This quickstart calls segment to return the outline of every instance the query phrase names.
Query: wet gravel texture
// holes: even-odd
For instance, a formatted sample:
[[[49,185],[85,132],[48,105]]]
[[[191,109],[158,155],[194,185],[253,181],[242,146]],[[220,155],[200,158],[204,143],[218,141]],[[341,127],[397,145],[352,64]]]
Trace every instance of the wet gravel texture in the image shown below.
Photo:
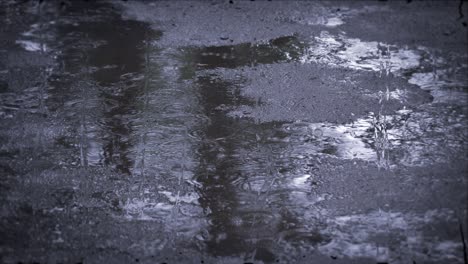
[[[466,263],[467,214],[467,109],[468,76],[467,27],[468,4],[456,1],[172,1],[82,1],[42,2],[8,0],[0,2],[0,263]]]

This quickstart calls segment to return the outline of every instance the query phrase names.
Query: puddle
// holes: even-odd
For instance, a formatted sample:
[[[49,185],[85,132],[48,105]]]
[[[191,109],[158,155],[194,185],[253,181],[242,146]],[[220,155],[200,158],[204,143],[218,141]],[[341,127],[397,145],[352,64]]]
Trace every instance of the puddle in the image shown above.
[[[396,46],[383,43],[373,42],[367,42],[356,39],[348,38],[343,35],[335,36],[330,34],[326,31],[322,31],[319,37],[315,37],[312,41],[304,56],[299,59],[303,63],[307,63],[316,62],[338,67],[347,67],[352,69],[376,71],[385,74],[417,68],[420,64],[421,57],[418,52],[407,48],[400,48]]]
[[[3,226],[0,231],[6,242],[0,248],[14,262],[78,262],[98,251],[113,254],[123,263],[133,261],[178,263],[202,259],[267,263],[296,263],[318,253],[328,259],[362,258],[391,263],[411,259],[420,262],[461,261],[457,221],[464,209],[444,207],[465,197],[462,192],[445,192],[436,205],[430,196],[463,187],[464,179],[443,166],[465,161],[466,143],[466,64],[454,65],[430,55],[431,51],[352,39],[323,32],[307,44],[297,35],[289,35],[259,43],[169,48],[158,44],[164,32],[151,29],[148,24],[122,19],[110,3],[92,3],[90,8],[83,4],[71,4],[68,10],[47,22],[47,17],[33,19],[18,35],[12,55],[7,56],[8,69],[0,71],[1,126],[0,133],[0,171],[6,175],[0,182]],[[298,19],[295,23],[316,23],[328,27],[340,27],[353,10],[343,9],[340,14],[332,14],[317,22]],[[426,172],[439,164],[448,178],[429,177]],[[43,245],[50,245],[51,258],[42,256]],[[184,259],[166,257],[162,252],[170,252]],[[95,244],[97,236],[106,242]],[[72,248],[76,255],[65,256]],[[16,252],[26,252],[26,259]],[[399,201],[408,196],[412,201]],[[30,7],[30,15],[38,16]]]
[[[194,67],[199,70],[205,69],[228,68],[236,68],[244,66],[249,66],[254,67],[259,64],[268,64],[298,60],[302,54],[305,45],[295,36],[286,36],[271,40],[266,43],[259,43],[257,44],[247,43],[225,46],[216,46],[200,48],[181,48],[184,60],[190,59],[190,63],[185,67]]]
[[[368,257],[376,259],[377,261],[390,263],[403,261],[406,259],[417,258],[423,261],[427,261],[448,260],[454,262],[463,262],[459,253],[462,249],[462,243],[457,241],[446,240],[442,237],[432,241],[424,241],[431,231],[422,227],[429,223],[436,225],[441,222],[445,223],[450,222],[457,224],[452,212],[445,210],[439,211],[429,211],[424,214],[406,214],[395,212],[391,212],[379,211],[361,215],[353,215],[337,217],[330,221],[330,225],[324,230],[325,233],[329,232],[333,232],[335,238],[329,243],[319,247],[319,250],[333,256],[341,257],[345,256],[352,257]],[[394,238],[401,241],[400,247],[396,248],[390,243]],[[428,254],[420,254],[421,250]]]
[[[344,5],[335,8],[318,5],[317,6],[309,7],[315,10],[321,10],[316,13],[296,11],[289,15],[287,19],[284,19],[288,22],[292,22],[305,25],[312,26],[323,26],[332,28],[340,26],[346,23],[345,21],[350,18],[361,15],[363,15],[369,12],[377,12],[388,11],[387,7],[383,5],[364,5],[357,9],[352,9]]]
[[[361,159],[371,161],[375,161],[377,157],[376,152],[368,145],[359,138],[367,131],[372,128],[371,118],[366,120],[359,120],[348,126],[338,126],[333,124],[295,123],[286,125],[282,128],[292,135],[285,140],[291,141],[304,142],[298,146],[299,148],[292,152],[299,156],[312,155],[333,155],[341,158],[350,159]]]
[[[464,104],[467,99],[467,89],[466,85],[467,81],[467,65],[456,55],[452,58],[453,64],[449,65],[445,59],[437,55],[436,51],[421,47],[414,49],[376,42],[365,42],[358,39],[348,38],[344,35],[335,36],[323,30],[318,37],[314,37],[304,54],[299,60],[303,63],[317,63],[324,64],[335,67],[344,67],[354,69],[378,72],[380,77],[391,73],[398,76],[411,76],[407,78],[409,83],[417,85],[423,89],[430,91],[434,99],[434,103],[446,102],[447,103]],[[429,64],[433,71],[429,72],[424,70],[423,64]]]
[[[434,103],[445,103],[463,105],[468,101],[467,85],[468,81],[466,78],[467,68],[466,64],[463,68],[457,69],[459,71],[454,73],[447,70],[442,70],[434,72],[424,73],[416,73],[412,75],[408,82],[417,85],[423,89],[431,92],[431,94],[434,98]]]
[[[34,42],[25,40],[20,40],[16,41],[16,43],[21,45],[25,50],[30,51],[39,51],[44,50],[42,51],[47,51],[47,47],[44,45],[42,45],[39,43]]]
[[[291,154],[296,156],[319,155],[330,155],[346,159],[357,159],[374,162],[395,168],[399,166],[426,166],[430,164],[447,162],[454,159],[463,152],[466,146],[464,142],[466,135],[463,131],[464,127],[463,122],[465,115],[462,109],[455,107],[446,109],[441,113],[437,107],[428,107],[421,111],[401,110],[395,115],[387,115],[378,120],[378,116],[373,114],[366,118],[359,119],[353,123],[342,125],[322,123],[295,123],[284,125],[283,130],[291,135],[283,140],[290,142],[298,142],[297,147]],[[320,131],[318,137],[316,131]]]

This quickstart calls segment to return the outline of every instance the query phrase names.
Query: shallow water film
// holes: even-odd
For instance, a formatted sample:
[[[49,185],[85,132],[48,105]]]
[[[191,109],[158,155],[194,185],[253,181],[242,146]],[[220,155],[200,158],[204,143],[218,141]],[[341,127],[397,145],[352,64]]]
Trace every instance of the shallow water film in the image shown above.
[[[0,263],[371,263],[467,263],[468,213],[467,205],[468,71],[467,31],[468,3],[461,1],[157,1],[38,1],[0,0]]]

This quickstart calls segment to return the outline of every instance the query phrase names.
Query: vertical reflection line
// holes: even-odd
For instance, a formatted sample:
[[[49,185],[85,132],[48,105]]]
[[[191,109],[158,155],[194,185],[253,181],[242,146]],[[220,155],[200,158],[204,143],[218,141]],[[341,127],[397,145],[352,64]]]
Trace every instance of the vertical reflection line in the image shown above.
[[[89,71],[90,73],[89,60],[88,47],[85,47],[83,54],[85,61],[85,66],[84,81],[79,83],[79,87],[81,96],[80,127],[80,156],[81,166],[85,167],[88,165],[87,156],[87,140],[86,136],[87,132],[86,121],[86,110],[85,103],[87,103],[87,99],[86,93],[85,86],[91,85],[90,81]],[[90,44],[89,36],[86,32],[85,37],[85,43]],[[85,16],[87,16],[87,10],[85,10]]]
[[[44,91],[47,79],[46,73],[47,67],[48,66],[41,66],[40,70],[41,72],[41,76],[39,92],[39,113],[41,117],[45,116],[44,105]],[[40,53],[43,57],[45,55],[44,40],[43,31],[44,29],[44,25],[42,17],[41,3],[38,4],[39,27],[39,33]],[[39,145],[39,149],[43,150],[44,148],[44,125],[42,121],[40,124],[40,129],[38,129],[38,134],[37,136]]]
[[[149,97],[148,93],[149,79],[150,62],[149,51],[150,53],[149,35],[147,31],[145,34],[145,69],[144,73],[143,96],[143,108],[142,115],[143,115],[142,119],[143,123],[142,128],[142,133],[140,137],[139,150],[139,154],[141,158],[140,161],[140,170],[141,168],[140,176],[144,178],[145,162],[145,154],[146,150],[145,146],[146,142],[146,137],[148,130],[148,124],[147,126],[148,121],[145,117],[149,104]],[[136,172],[138,168],[138,162],[136,158],[134,166],[134,172]]]
[[[177,195],[176,198],[175,204],[172,216],[173,218],[178,216],[180,209],[179,204],[180,206],[180,193],[182,181],[184,178],[185,171],[186,169],[185,165],[186,159],[186,151],[185,153],[186,147],[186,143],[187,143],[185,139],[183,139],[182,144],[182,157],[181,172],[178,177]],[[189,137],[189,133],[187,127],[185,127],[185,135]]]

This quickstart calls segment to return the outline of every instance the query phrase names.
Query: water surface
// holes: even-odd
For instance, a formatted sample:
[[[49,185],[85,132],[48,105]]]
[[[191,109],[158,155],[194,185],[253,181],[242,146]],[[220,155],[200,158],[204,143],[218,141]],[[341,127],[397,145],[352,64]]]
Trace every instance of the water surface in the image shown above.
[[[45,4],[40,12],[34,4],[8,6],[9,10],[28,13],[32,18],[23,24],[16,40],[1,49],[0,89],[1,145],[0,157],[2,214],[0,248],[5,261],[72,262],[216,263],[286,263],[315,260],[369,263],[446,262],[461,263],[463,256],[459,227],[466,218],[466,167],[466,62],[449,63],[451,56],[421,47],[416,49],[383,43],[363,41],[323,31],[314,37],[293,34],[261,42],[214,46],[193,46],[170,48],[158,44],[164,33],[141,22],[123,20],[114,6],[102,3],[87,4],[78,2],[59,12],[55,4]],[[307,112],[315,99],[340,109],[347,121],[320,118],[319,112]],[[349,94],[377,109],[371,112],[358,103],[354,114],[342,104]],[[329,27],[341,26],[340,17],[326,22]],[[275,92],[275,79],[270,76],[281,76],[280,90]],[[317,94],[295,88],[311,86]],[[327,87],[322,80],[332,80],[334,87]],[[6,24],[5,28],[14,31],[15,25]]]

